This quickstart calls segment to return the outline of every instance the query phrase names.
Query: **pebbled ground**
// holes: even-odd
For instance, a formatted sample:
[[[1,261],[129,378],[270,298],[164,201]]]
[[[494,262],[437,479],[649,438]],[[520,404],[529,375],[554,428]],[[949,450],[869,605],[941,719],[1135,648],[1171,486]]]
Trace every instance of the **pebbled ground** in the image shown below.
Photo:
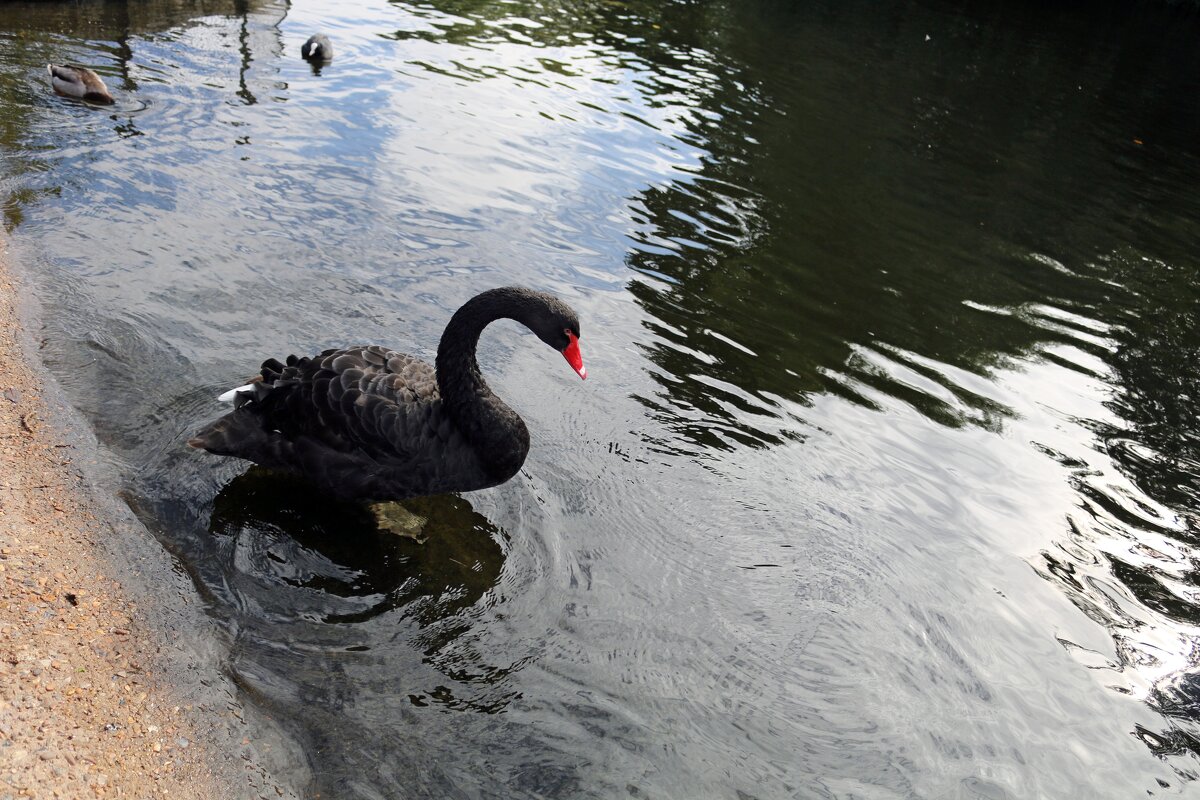
[[[106,513],[113,500],[89,478],[89,448],[55,422],[69,411],[52,399],[42,372],[25,359],[15,283],[0,239],[0,798],[274,798],[296,796],[273,779],[271,772],[296,761],[281,740],[255,742],[243,708],[209,653],[195,652],[200,615],[190,586],[151,535],[133,521]],[[119,537],[135,537],[134,548],[112,546]],[[132,564],[127,555],[139,547],[147,553]]]

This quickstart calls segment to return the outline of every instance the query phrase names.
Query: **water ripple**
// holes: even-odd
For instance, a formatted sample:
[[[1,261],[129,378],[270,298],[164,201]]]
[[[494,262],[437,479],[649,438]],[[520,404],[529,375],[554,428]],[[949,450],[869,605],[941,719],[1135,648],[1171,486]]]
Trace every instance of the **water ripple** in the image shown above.
[[[46,308],[42,356],[94,428],[133,505],[187,572],[232,645],[226,666],[248,699],[285,724],[311,760],[310,792],[339,796],[535,797],[690,796],[1066,797],[1182,790],[1195,776],[1199,431],[1194,236],[1197,137],[1190,106],[1195,27],[1146,8],[1115,26],[1033,5],[996,12],[850,4],[580,3],[189,3],[0,5],[0,143],[5,149],[5,217]],[[186,436],[222,411],[213,396],[253,373],[261,358],[371,341],[431,357],[448,315],[482,286],[505,282],[553,290],[581,311],[590,376],[584,385],[515,324],[489,327],[479,354],[490,382],[528,420],[534,444],[523,471],[502,488],[408,504],[437,534],[422,546],[378,530],[362,509],[322,501],[285,480],[188,450]],[[53,59],[91,63],[119,99],[105,110],[50,95],[41,65]],[[299,45],[318,28],[335,38],[336,60],[317,69],[298,58]]]

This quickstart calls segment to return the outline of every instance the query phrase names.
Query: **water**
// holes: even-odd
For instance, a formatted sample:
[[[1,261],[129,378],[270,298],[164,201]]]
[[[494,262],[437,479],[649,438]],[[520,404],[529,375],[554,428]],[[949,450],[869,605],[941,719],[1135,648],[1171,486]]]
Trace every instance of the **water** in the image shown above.
[[[42,356],[94,428],[132,506],[178,560],[227,637],[229,675],[302,746],[293,779],[310,797],[1030,798],[1168,796],[1193,792],[1200,727],[1198,271],[1200,136],[1194,14],[1158,4],[964,10],[945,3],[497,2],[214,2],[0,5],[0,91],[6,221],[45,307]],[[431,536],[424,545],[378,533],[363,516],[274,476],[186,449],[186,436],[221,412],[213,397],[252,373],[262,358],[375,341],[430,358],[449,314],[479,289],[512,282],[554,291],[581,312],[587,383],[511,322],[489,328],[480,352],[491,382],[530,424],[534,450],[518,478],[491,491],[410,502]],[[93,64],[118,96],[115,108],[93,108],[47,94],[47,60]],[[318,71],[298,59],[299,44],[318,29],[335,40],[336,60]]]

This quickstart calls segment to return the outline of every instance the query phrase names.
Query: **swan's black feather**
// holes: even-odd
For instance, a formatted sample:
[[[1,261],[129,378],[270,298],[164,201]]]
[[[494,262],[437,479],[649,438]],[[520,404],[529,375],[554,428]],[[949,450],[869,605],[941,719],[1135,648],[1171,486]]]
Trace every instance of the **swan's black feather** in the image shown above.
[[[326,351],[313,358],[289,357],[287,367],[272,359],[263,364],[261,384],[270,390],[242,395],[232,416],[252,418],[236,426],[242,441],[209,447],[210,428],[197,435],[205,449],[246,458],[274,468],[300,472],[326,490],[350,497],[394,498],[446,491],[465,491],[495,484],[468,441],[446,419],[433,368],[418,359],[375,346]]]

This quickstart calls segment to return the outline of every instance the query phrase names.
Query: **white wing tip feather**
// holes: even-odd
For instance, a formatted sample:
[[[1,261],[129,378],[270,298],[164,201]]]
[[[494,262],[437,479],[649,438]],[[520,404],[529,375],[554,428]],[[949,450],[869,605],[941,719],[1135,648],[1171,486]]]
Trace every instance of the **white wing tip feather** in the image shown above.
[[[254,384],[247,384],[227,391],[218,396],[217,400],[220,402],[232,402],[238,394],[253,392],[254,388]]]

